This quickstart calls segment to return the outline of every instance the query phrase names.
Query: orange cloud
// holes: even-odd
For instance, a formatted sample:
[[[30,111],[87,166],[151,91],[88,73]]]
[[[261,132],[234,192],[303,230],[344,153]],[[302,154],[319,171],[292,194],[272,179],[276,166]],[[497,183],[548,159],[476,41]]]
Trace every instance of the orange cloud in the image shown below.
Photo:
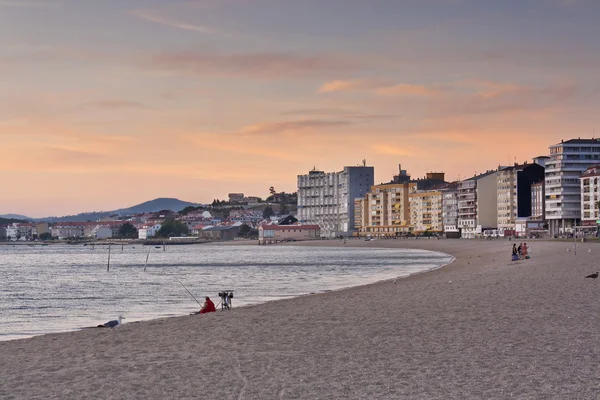
[[[426,86],[421,85],[405,84],[398,84],[396,85],[380,87],[374,92],[379,95],[398,96],[412,96],[427,97],[435,95],[440,93],[440,91],[436,89],[430,88]]]
[[[240,132],[246,134],[265,134],[281,132],[289,132],[309,130],[317,128],[334,128],[344,126],[352,125],[352,123],[347,121],[314,120],[300,120],[298,121],[289,121],[277,122],[261,123],[244,127],[242,128]]]
[[[318,93],[325,93],[345,91],[360,90],[367,90],[374,86],[374,83],[364,80],[360,80],[336,80],[324,83],[318,90]]]
[[[399,156],[408,157],[417,157],[421,155],[421,151],[414,147],[399,147],[387,144],[374,144],[369,147],[377,153],[387,155]]]
[[[141,66],[149,69],[177,73],[182,73],[205,76],[207,74],[222,76],[273,78],[329,74],[356,69],[360,65],[352,60],[334,56],[317,54],[309,55],[279,52],[247,53],[239,53],[227,54],[196,50],[185,50],[181,51],[168,51],[144,61]]]
[[[188,23],[181,21],[146,10],[138,10],[133,12],[133,15],[150,22],[152,22],[166,26],[188,31],[193,31],[205,34],[219,36],[230,36],[230,35],[206,26]]]

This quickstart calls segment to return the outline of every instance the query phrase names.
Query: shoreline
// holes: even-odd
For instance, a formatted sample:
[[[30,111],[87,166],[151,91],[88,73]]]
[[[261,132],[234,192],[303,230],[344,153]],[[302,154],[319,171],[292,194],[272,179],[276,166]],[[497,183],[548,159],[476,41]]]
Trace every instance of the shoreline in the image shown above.
[[[510,241],[456,241],[448,240],[389,241],[330,243],[339,247],[412,248],[444,252],[456,258],[449,265],[392,282],[386,281],[330,292],[273,301],[206,316],[185,316],[130,324],[111,330],[91,330],[47,335],[0,343],[0,398],[130,397],[137,398],[277,399],[281,398],[332,399],[414,398],[421,399],[478,398],[579,399],[596,398],[600,391],[597,376],[600,352],[593,344],[599,339],[600,316],[595,311],[600,282],[582,277],[597,270],[595,253],[600,251],[596,244],[582,244],[576,258],[565,243],[529,241],[532,260],[510,262]],[[309,243],[297,241],[298,246],[327,245],[326,240]]]
[[[455,257],[449,254],[426,249],[427,252],[434,254],[447,256],[450,260],[449,262],[440,264],[420,271],[413,272],[409,272],[405,275],[397,275],[380,279],[366,283],[352,283],[348,286],[335,286],[329,289],[321,289],[315,292],[306,292],[298,294],[282,296],[278,298],[267,300],[261,300],[246,304],[236,306],[235,309],[242,309],[248,307],[259,306],[267,303],[302,297],[347,290],[358,287],[376,284],[382,282],[390,282],[394,280],[407,278],[414,275],[431,272],[444,267],[455,261]],[[18,340],[25,340],[47,335],[53,335],[71,333],[89,329],[97,327],[95,326],[85,326],[81,327],[65,328],[65,330],[28,335],[7,339],[1,339],[0,342],[7,342]],[[177,318],[189,316],[188,312],[175,315],[173,314],[147,317],[124,321],[124,324],[140,323],[169,318]],[[238,245],[246,245],[250,243],[240,241],[235,243],[231,242],[223,241],[218,243],[213,243],[221,246]],[[309,241],[303,243],[312,247],[338,247],[336,246],[320,246],[324,241]],[[293,246],[293,243],[277,243],[276,246]],[[397,273],[402,273],[402,265],[399,264]],[[395,250],[376,247],[371,247],[375,250],[379,249],[384,250]],[[205,243],[196,243],[200,245]],[[216,312],[222,312],[220,309]]]

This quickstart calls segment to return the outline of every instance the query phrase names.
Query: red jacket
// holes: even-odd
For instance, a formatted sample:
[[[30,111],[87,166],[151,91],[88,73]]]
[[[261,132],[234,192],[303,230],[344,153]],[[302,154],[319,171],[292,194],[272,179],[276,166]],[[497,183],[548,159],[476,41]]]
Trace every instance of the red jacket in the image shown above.
[[[200,310],[200,314],[202,314],[210,312],[214,312],[216,311],[215,304],[209,299],[204,301],[206,306],[202,309]]]

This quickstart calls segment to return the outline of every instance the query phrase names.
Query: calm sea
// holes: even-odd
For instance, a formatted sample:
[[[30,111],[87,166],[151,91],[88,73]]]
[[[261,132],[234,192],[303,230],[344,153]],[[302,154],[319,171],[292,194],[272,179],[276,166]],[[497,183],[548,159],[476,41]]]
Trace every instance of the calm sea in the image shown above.
[[[418,250],[275,246],[186,245],[161,247],[136,245],[111,246],[110,272],[107,272],[108,246],[57,245],[49,246],[0,246],[0,340],[8,340],[49,333],[68,331],[99,324],[123,314],[127,322],[182,315],[198,310],[199,306],[181,285],[178,280],[201,302],[207,294],[218,304],[218,292],[225,289],[234,289],[233,307],[237,307],[311,293],[321,292],[370,283],[436,268],[451,261],[449,255]]]

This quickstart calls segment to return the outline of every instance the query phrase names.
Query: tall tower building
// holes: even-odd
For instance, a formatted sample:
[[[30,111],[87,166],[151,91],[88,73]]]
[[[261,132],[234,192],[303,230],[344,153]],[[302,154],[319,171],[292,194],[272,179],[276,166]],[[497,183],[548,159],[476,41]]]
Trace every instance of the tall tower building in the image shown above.
[[[326,237],[345,236],[350,236],[355,229],[355,198],[364,197],[374,183],[374,167],[366,166],[366,161],[363,166],[346,167],[340,172],[327,173],[314,169],[307,174],[298,176],[298,218],[301,223],[312,224],[318,224],[321,229],[321,235]]]
[[[599,163],[600,157],[600,139],[577,139],[569,140],[550,146],[550,160],[546,160],[545,167],[545,194],[546,216],[550,233],[555,234],[570,232],[581,222],[581,188],[579,178],[589,166]]]

